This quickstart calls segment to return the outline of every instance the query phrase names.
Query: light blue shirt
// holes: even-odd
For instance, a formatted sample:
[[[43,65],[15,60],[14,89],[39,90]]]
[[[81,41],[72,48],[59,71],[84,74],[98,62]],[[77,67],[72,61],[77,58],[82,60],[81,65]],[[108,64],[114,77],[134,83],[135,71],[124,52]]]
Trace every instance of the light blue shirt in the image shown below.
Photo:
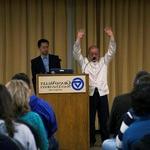
[[[45,55],[41,55],[42,60],[45,68],[46,72],[49,72],[49,55],[43,56]]]

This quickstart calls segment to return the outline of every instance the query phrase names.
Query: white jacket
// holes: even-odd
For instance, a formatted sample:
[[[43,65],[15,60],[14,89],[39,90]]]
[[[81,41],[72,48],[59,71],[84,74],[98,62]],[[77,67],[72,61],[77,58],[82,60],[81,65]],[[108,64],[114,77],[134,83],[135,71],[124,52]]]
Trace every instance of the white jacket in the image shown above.
[[[101,57],[99,61],[97,62],[89,62],[89,60],[81,54],[81,50],[79,41],[76,41],[74,45],[73,55],[74,57],[80,65],[83,73],[89,74],[89,95],[92,96],[93,96],[95,88],[99,88],[98,89],[100,96],[103,96],[109,94],[109,91],[107,81],[107,71],[108,65],[109,63],[116,51],[116,44],[114,38],[111,38],[109,43],[108,50],[104,57]]]

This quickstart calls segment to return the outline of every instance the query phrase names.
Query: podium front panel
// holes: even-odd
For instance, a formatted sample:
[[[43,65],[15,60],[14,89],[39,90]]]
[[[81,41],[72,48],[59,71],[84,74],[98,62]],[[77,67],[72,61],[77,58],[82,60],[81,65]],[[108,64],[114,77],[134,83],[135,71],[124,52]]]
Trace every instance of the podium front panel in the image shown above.
[[[37,86],[38,96],[42,98],[48,102],[53,108],[55,112],[57,120],[58,126],[58,130],[56,133],[56,137],[59,143],[59,149],[62,150],[88,150],[89,148],[89,100],[88,91],[89,93],[88,86],[88,75],[47,75],[43,74],[45,75],[37,75]]]

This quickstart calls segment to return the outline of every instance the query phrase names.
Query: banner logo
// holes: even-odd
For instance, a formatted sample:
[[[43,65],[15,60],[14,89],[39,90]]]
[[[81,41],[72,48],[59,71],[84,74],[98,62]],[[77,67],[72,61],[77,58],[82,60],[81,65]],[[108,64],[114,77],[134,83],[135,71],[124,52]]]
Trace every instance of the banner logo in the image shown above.
[[[80,78],[74,78],[72,82],[72,88],[75,90],[81,90],[84,86],[84,81]]]

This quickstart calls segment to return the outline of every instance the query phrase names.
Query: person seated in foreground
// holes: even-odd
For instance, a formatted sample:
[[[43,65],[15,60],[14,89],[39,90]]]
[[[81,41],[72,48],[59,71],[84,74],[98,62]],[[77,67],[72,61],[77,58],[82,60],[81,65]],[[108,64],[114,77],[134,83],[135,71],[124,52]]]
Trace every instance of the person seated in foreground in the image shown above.
[[[30,97],[29,104],[32,111],[35,112],[40,115],[41,118],[44,124],[45,128],[46,129],[49,142],[49,150],[57,150],[59,146],[58,147],[58,143],[54,137],[55,132],[56,134],[57,128],[57,122],[55,114],[52,107],[44,100],[34,95],[31,95]],[[31,83],[29,77],[24,73],[19,73],[15,74],[12,78],[12,80],[21,80],[25,82],[28,86],[31,91]]]
[[[105,150],[111,150],[116,149],[116,141],[118,141],[118,135],[117,138],[115,138],[117,133],[117,135],[120,134],[120,130],[119,132],[118,129],[116,134],[114,134],[115,137],[105,140],[102,145],[102,149]],[[138,85],[136,84],[139,84],[139,80],[140,78],[146,76],[144,75],[149,75],[149,73],[144,71],[140,71],[139,74],[138,72],[135,78],[134,83],[133,89],[134,88]],[[123,115],[119,117],[122,117],[119,119],[123,120],[124,117],[125,119],[126,115],[127,114],[121,114]],[[130,104],[132,104],[132,102],[131,93],[129,93],[128,97],[129,95],[131,99]],[[120,109],[125,105],[122,103],[122,107],[120,107]],[[129,109],[133,106],[131,105],[130,105]],[[119,107],[118,108],[119,110]]]
[[[133,144],[134,144],[140,141],[145,135],[150,134],[150,74],[149,76],[145,76],[140,79],[139,83],[134,89],[131,95],[132,95],[132,109],[134,110],[131,110],[132,114],[131,118],[126,119],[126,122],[124,123],[129,123],[129,128],[127,129],[126,130],[123,136],[123,150],[130,150]],[[123,124],[122,127],[121,131],[123,131],[124,128],[125,130],[125,126]],[[134,122],[130,124],[130,122]],[[118,142],[118,146],[120,146],[119,144]]]
[[[18,146],[21,150],[35,150],[37,149],[36,146],[33,134],[32,133],[29,128],[25,125],[20,123],[15,122],[13,108],[12,99],[10,94],[7,89],[4,85],[0,84],[0,134],[2,135],[6,135],[10,137]],[[2,150],[2,147],[1,148]]]
[[[123,94],[119,96],[115,97],[113,103],[110,115],[109,124],[109,131],[112,136],[112,137],[116,137],[117,133],[118,134],[121,124],[123,120],[123,116],[131,107],[131,93],[129,92],[130,93]],[[150,74],[146,71],[139,71],[136,75],[133,83],[133,87],[135,87],[137,82],[139,79],[141,77],[145,75],[146,75]]]
[[[22,122],[29,126],[31,130],[34,135],[36,141],[37,147],[41,150],[48,150],[49,146],[46,131],[44,125],[40,117],[37,113],[30,111],[29,102],[29,98],[30,92],[28,87],[26,83],[20,80],[10,80],[6,85],[6,86],[12,97],[12,101],[13,103],[15,116],[17,120]]]

